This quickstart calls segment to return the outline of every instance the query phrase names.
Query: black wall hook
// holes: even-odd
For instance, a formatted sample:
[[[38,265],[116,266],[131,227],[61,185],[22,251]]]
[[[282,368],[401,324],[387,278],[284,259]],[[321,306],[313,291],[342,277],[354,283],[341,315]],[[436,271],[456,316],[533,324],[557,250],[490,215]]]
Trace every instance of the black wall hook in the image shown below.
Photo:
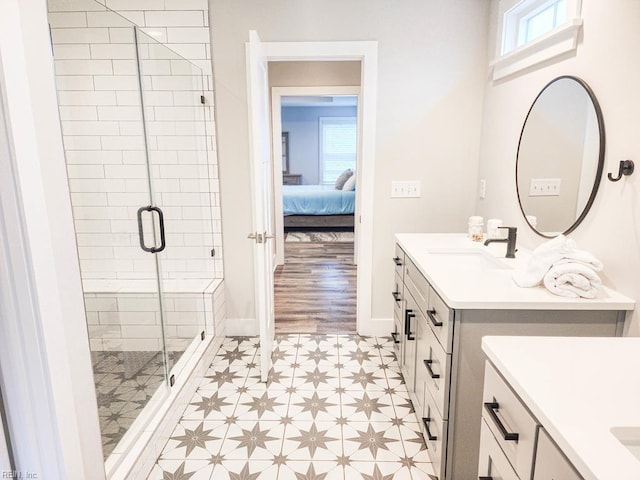
[[[634,171],[634,162],[631,160],[624,160],[619,162],[619,167],[618,176],[614,178],[612,174],[608,172],[608,179],[613,182],[617,182],[621,179],[623,175],[627,176],[632,174]]]

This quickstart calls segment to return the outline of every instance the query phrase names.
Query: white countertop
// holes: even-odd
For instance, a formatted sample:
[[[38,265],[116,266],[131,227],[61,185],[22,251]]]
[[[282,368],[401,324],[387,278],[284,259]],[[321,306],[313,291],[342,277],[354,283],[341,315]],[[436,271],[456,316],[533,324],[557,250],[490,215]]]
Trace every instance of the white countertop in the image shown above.
[[[514,337],[488,337],[483,338],[482,346],[487,356],[586,480],[640,480],[640,461],[609,431],[613,427],[636,427],[640,433],[640,338]]]
[[[531,254],[530,250],[517,246],[516,259],[505,259],[506,243],[493,243],[487,246],[471,240],[464,234],[413,234],[396,234],[396,240],[441,297],[451,308],[468,309],[516,309],[539,310],[634,310],[635,304],[634,300],[605,287],[597,299],[575,299],[563,297],[552,294],[542,286],[530,288],[519,288],[512,279],[513,269],[525,264]],[[438,255],[438,251],[480,251],[489,255],[506,268],[480,268],[466,267],[460,262],[451,262],[448,255]]]

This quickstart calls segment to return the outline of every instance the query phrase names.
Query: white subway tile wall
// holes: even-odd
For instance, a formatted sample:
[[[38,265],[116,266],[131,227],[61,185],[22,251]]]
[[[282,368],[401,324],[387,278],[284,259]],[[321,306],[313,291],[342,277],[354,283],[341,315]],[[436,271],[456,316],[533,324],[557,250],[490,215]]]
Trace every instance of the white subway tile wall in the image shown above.
[[[116,292],[118,293],[85,293],[85,301],[92,351],[162,351],[163,347],[158,298],[155,294]],[[224,323],[220,315],[225,315],[223,293],[217,292],[198,293],[167,293],[163,294],[164,324],[168,352],[183,352],[200,332],[213,333],[205,324],[205,318],[208,325],[215,325],[221,328]]]
[[[152,202],[164,210],[167,247],[162,255],[161,270],[163,279],[223,278],[218,172],[214,135],[213,104],[207,0],[48,0],[60,111],[83,280],[104,279],[139,281],[155,278],[155,265],[151,256],[140,250],[136,218],[137,209]],[[152,192],[149,186],[134,34],[131,21],[140,26],[145,34],[140,35],[140,53]],[[121,313],[121,329],[104,328],[98,311],[88,310],[96,329],[108,343],[118,336],[135,339],[136,329]],[[173,314],[177,324],[170,332],[178,337],[187,333],[179,326],[179,315]],[[196,69],[179,55],[196,64],[202,71]],[[147,347],[158,339],[146,338]],[[139,323],[149,319],[147,315],[135,320]],[[155,41],[166,43],[176,54]],[[200,102],[201,93],[206,98],[205,107]]]

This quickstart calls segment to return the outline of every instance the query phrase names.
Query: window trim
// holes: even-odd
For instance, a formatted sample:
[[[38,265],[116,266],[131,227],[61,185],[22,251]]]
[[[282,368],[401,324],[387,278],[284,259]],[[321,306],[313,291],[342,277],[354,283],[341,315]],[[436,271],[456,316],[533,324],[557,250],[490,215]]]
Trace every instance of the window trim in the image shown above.
[[[500,0],[498,11],[498,29],[496,39],[496,50],[495,59],[490,62],[493,80],[498,80],[509,76],[528,68],[577,49],[579,33],[582,26],[581,9],[582,0],[567,0],[567,21],[562,25],[531,41],[510,50],[506,53],[502,53],[508,38],[517,39],[519,26],[519,20],[531,14],[541,6],[543,2],[531,2],[523,0]],[[514,15],[518,21],[508,21],[508,15]]]
[[[323,140],[323,125],[326,123],[334,123],[332,124],[344,123],[353,124],[356,129],[356,149],[354,161],[354,168],[357,164],[358,148],[358,132],[357,134],[358,125],[357,116],[322,116],[318,118],[318,127],[319,131],[318,142],[318,160],[319,171],[318,182],[322,185],[328,185],[335,183],[335,179],[332,181],[325,181],[324,174],[324,169]]]

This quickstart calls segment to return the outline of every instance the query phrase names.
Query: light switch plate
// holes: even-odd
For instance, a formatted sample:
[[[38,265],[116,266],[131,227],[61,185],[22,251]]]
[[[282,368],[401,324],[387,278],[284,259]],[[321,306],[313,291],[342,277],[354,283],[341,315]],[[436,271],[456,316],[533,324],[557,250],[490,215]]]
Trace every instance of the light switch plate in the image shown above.
[[[421,189],[421,181],[392,181],[391,186],[391,198],[419,198]]]
[[[541,196],[560,196],[561,178],[549,178],[537,179],[533,178],[535,179],[531,179],[529,195],[530,197]]]

